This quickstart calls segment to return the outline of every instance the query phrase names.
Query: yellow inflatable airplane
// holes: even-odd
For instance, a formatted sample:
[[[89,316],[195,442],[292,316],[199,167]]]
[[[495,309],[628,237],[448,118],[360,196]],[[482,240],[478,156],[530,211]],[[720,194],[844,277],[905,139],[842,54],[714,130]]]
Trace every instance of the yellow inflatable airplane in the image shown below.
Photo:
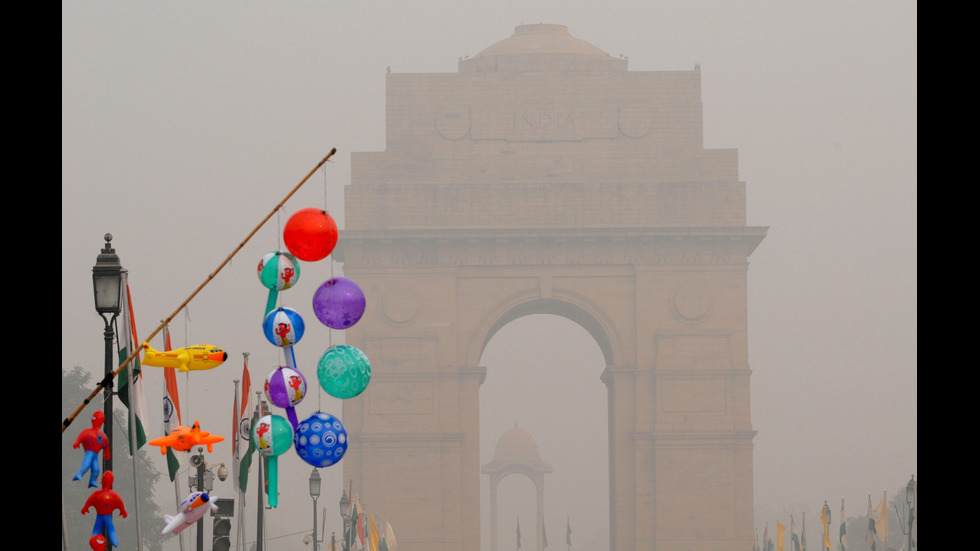
[[[212,435],[207,431],[201,431],[198,420],[196,420],[191,428],[180,426],[176,428],[168,435],[148,442],[150,445],[161,446],[161,453],[165,454],[168,447],[178,451],[189,451],[196,445],[206,445],[208,452],[213,452],[213,443],[224,441],[224,437],[216,435]]]
[[[158,351],[149,346],[148,343],[144,343],[145,354],[142,365],[177,369],[181,372],[193,370],[209,370],[222,364],[228,357],[227,353],[220,348],[211,345],[203,344],[190,346],[168,351]]]

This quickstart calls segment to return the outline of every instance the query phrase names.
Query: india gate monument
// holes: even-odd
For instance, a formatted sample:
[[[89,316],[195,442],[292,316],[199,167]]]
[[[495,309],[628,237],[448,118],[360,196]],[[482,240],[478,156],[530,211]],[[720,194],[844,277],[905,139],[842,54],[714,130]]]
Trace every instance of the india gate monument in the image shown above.
[[[753,455],[747,325],[747,259],[765,237],[767,228],[746,226],[746,185],[739,180],[737,149],[704,149],[700,70],[629,72],[628,62],[575,37],[561,24],[518,25],[512,35],[459,62],[457,73],[387,73],[385,151],[352,153],[350,185],[345,188],[345,223],[335,257],[369,297],[363,320],[346,331],[346,342],[364,351],[372,365],[372,382],[362,395],[343,404],[343,419],[351,439],[343,463],[344,479],[396,528],[399,551],[479,551],[481,544],[480,388],[487,372],[479,360],[495,331],[525,314],[552,314],[572,320],[593,336],[606,361],[601,381],[608,393],[608,460],[608,483],[610,551],[749,551],[753,545]],[[529,531],[524,550],[542,547]]]

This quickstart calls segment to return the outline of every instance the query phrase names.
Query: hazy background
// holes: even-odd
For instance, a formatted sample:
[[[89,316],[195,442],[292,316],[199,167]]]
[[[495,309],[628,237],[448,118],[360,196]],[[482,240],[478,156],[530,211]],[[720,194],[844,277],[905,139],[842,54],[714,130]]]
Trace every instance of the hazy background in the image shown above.
[[[279,352],[262,335],[261,320],[267,295],[254,272],[261,254],[278,248],[282,224],[299,208],[324,205],[343,226],[343,187],[350,183],[350,153],[385,149],[385,73],[456,72],[458,61],[510,36],[519,24],[556,23],[614,56],[627,56],[631,71],[702,69],[705,148],[737,148],[747,192],[748,225],[770,227],[768,236],[749,259],[749,330],[757,528],[807,511],[809,538],[815,537],[820,506],[827,499],[836,518],[844,498],[848,516],[865,514],[869,493],[877,504],[885,488],[891,496],[917,469],[917,2],[762,2],[693,1],[301,2],[62,2],[62,369],[78,365],[100,373],[103,363],[102,323],[93,308],[91,270],[108,231],[129,277],[141,339],[181,304],[333,146],[339,151],[259,232],[171,324],[174,346],[208,343],[226,348],[230,361],[215,370],[179,376],[185,425],[199,418],[204,429],[229,437],[233,380],[241,377],[243,352],[247,352],[255,390],[278,363]],[[491,461],[495,440],[516,422],[536,437],[543,460],[554,465],[545,485],[546,525],[551,547],[564,546],[565,520],[571,518],[573,548],[606,548],[608,539],[606,399],[599,349],[581,328],[558,317],[534,316],[512,322],[493,338],[482,359],[489,371],[481,396],[481,462]],[[307,481],[311,468],[296,456],[283,456],[279,508],[269,512],[268,536],[284,549],[300,549],[313,521]],[[298,365],[316,390],[315,363],[329,344],[344,340],[313,317],[310,301],[316,287],[343,267],[325,261],[303,264],[299,285],[281,294],[282,303],[304,313],[308,332],[296,347]],[[514,548],[514,522],[520,517],[524,548],[533,548],[533,489],[520,477],[501,486],[500,550]],[[340,530],[335,510],[343,483],[342,466],[323,469],[327,530]],[[150,366],[145,374],[153,430],[159,430],[162,372]],[[319,408],[340,415],[340,402],[320,391],[298,406],[301,419]],[[212,460],[230,460],[230,444],[217,444]],[[214,494],[231,496],[231,482],[217,483]],[[164,473],[166,463],[154,447],[150,455]],[[160,499],[174,496],[173,486],[164,486]],[[490,523],[483,507],[484,543]]]

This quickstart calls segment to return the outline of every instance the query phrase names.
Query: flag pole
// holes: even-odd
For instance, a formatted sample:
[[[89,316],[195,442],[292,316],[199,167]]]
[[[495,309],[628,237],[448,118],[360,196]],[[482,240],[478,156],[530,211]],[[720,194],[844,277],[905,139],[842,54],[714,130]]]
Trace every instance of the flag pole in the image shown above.
[[[133,465],[136,526],[137,549],[142,549],[142,540],[141,511],[139,495],[138,455],[137,440],[134,432],[135,422],[135,412],[137,405],[137,393],[134,385],[133,368],[127,370],[127,389],[129,401],[128,408],[128,436]],[[121,302],[130,314],[123,319],[129,322],[130,327],[123,327],[122,331],[128,331],[129,335],[133,335],[134,322],[131,317],[132,313],[130,309],[131,304],[130,300],[128,282],[128,270],[123,269],[121,273],[122,277],[121,293],[125,294],[126,300]],[[123,341],[119,338],[117,346]],[[121,335],[117,328],[116,335]]]
[[[141,343],[135,349],[119,366],[103,379],[81,404],[63,421],[62,429],[63,433],[90,401],[100,392],[111,385],[113,380],[118,374],[125,367],[144,349],[146,344],[168,323],[200,292],[252,237],[318,169],[326,163],[336,152],[336,148],[332,148],[330,152],[307,174],[246,237],[210,275],[180,305],[176,310]]]
[[[166,407],[169,393],[168,388],[167,376],[165,371],[165,382],[163,386],[164,402],[164,417],[163,421],[165,434],[171,433],[170,426],[170,420],[167,416]],[[175,506],[180,506],[181,500],[178,477],[174,475],[173,480],[175,500]],[[170,351],[169,342],[170,344],[169,325],[162,320],[165,346],[164,349]],[[183,533],[178,533],[177,540],[181,551],[184,551],[184,546]],[[168,449],[168,475],[170,468],[169,461],[170,455],[177,459],[172,449]],[[174,378],[175,392],[176,394],[176,378]],[[174,410],[180,409],[174,403]],[[179,459],[178,462],[178,471],[179,469]]]
[[[233,466],[233,477],[239,498],[239,514],[237,515],[237,522],[236,549],[240,549],[242,516],[241,512],[242,508],[240,487],[237,485],[239,478],[238,449],[239,444],[238,427],[240,416],[239,379],[233,380],[234,390],[233,415],[233,430],[232,434],[233,454],[232,460]]]

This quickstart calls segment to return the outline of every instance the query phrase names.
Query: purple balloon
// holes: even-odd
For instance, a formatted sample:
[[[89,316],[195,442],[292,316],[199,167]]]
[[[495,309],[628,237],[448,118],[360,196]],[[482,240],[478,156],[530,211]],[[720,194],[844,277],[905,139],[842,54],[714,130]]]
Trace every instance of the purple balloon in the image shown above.
[[[328,279],[317,289],[313,297],[313,310],[318,319],[325,325],[333,329],[345,329],[351,327],[361,319],[366,307],[366,299],[361,289],[354,281],[341,277]]]

